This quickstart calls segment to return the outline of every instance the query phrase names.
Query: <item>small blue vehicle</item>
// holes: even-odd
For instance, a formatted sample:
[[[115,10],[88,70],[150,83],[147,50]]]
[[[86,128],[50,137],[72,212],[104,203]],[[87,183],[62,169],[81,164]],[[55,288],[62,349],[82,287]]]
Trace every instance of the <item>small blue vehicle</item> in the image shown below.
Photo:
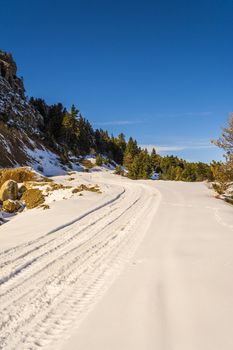
[[[154,172],[151,177],[152,180],[159,180],[159,173]]]

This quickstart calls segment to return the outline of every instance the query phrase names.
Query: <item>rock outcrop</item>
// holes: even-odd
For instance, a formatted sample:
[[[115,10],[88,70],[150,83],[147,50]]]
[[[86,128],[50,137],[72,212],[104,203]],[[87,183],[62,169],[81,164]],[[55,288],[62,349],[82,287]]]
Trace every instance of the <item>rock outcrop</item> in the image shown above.
[[[31,166],[38,170],[43,169],[43,158],[45,164],[49,163],[54,164],[58,164],[57,168],[60,169],[60,154],[56,151],[49,149],[48,142],[46,143],[42,132],[44,120],[41,114],[25,96],[23,79],[17,76],[17,67],[15,62],[10,54],[0,50],[0,166],[5,168],[19,166]]]
[[[9,200],[16,200],[18,197],[18,183],[13,180],[8,180],[1,186],[0,193],[0,200],[3,202]]]
[[[26,99],[24,93],[24,86],[22,78],[17,77],[17,67],[11,55],[5,52],[0,51],[0,119],[9,124],[7,125],[13,125],[24,129],[25,130],[29,130],[34,133],[38,133],[38,126],[43,124],[43,118]]]
[[[19,94],[22,98],[25,98],[24,93],[24,87],[22,78],[18,78],[16,75],[17,71],[17,67],[15,62],[11,54],[1,51],[0,52],[0,76],[6,80],[14,91]]]

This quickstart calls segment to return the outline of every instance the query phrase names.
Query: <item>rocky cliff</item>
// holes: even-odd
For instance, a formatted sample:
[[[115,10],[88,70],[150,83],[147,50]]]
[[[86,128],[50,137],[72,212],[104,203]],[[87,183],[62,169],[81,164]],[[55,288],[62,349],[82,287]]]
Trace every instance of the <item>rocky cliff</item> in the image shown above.
[[[59,171],[61,168],[59,155],[50,150],[43,140],[43,136],[40,131],[43,124],[43,118],[41,115],[26,98],[23,80],[17,76],[17,67],[12,55],[0,50],[0,167],[9,167],[21,165],[28,165],[45,172],[49,172],[46,168]]]
[[[39,124],[43,122],[42,116],[31,106],[26,99],[24,93],[25,89],[24,88],[23,80],[17,76],[17,67],[11,55],[0,50],[0,117],[3,121],[8,123],[8,125],[12,125],[20,127],[26,130],[29,130],[36,133],[38,128]]]

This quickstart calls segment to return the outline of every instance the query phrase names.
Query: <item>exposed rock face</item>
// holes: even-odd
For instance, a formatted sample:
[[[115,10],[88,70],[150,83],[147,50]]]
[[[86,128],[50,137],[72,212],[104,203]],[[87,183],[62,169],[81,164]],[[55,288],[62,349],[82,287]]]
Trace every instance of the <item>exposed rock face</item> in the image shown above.
[[[9,213],[14,213],[18,211],[21,207],[21,205],[19,201],[17,200],[7,200],[3,202],[2,210]]]
[[[0,200],[3,202],[9,200],[16,200],[18,197],[18,186],[17,182],[16,182],[12,180],[9,180],[5,182],[4,183],[1,187],[0,192]]]
[[[5,52],[0,50],[0,167],[12,167],[21,165],[22,166],[28,165],[37,168],[38,158],[37,154],[47,153],[47,145],[44,144],[43,136],[41,132],[43,125],[43,118],[42,116],[27,99],[24,94],[24,87],[23,80],[17,76],[17,67],[11,55]],[[58,156],[54,154],[54,160]]]
[[[23,194],[23,193],[27,191],[27,189],[26,184],[21,184],[18,188],[19,196],[20,198]]]
[[[24,94],[24,89],[23,80],[19,78],[16,75],[17,71],[17,67],[12,57],[12,55],[2,51],[0,51],[0,76],[4,78],[9,84],[11,88],[23,98],[25,97]]]
[[[25,97],[23,80],[17,76],[17,67],[11,55],[5,52],[0,50],[0,166],[5,168],[19,166],[30,166],[37,170],[42,169],[47,176],[49,171],[47,165],[49,163],[60,172],[64,171],[64,166],[60,163],[62,148],[57,147],[53,148],[44,135],[44,119],[39,110]]]
[[[17,77],[17,67],[11,55],[7,53],[0,50],[0,118],[6,122],[10,125],[15,125],[24,129],[33,131],[34,133],[38,133],[38,126],[43,123],[43,118],[26,99],[24,95],[24,87],[23,80]]]

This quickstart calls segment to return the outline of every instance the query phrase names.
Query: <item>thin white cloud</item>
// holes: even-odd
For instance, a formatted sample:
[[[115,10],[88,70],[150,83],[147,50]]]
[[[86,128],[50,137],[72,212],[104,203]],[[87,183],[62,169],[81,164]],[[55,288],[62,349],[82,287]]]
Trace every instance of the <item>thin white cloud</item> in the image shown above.
[[[146,148],[149,151],[147,152],[151,152],[153,148],[159,153],[166,153],[170,152],[181,151],[191,149],[207,149],[215,147],[215,146],[208,143],[195,143],[197,144],[193,144],[175,145],[165,145],[147,144],[143,144],[139,145],[140,147],[144,149]]]
[[[110,126],[114,125],[118,126],[125,125],[131,125],[140,123],[143,121],[137,120],[112,120],[114,121],[99,122],[95,123],[95,125],[106,126]]]
[[[190,112],[184,113],[181,115],[194,116],[208,116],[212,115],[212,112],[207,111],[203,111],[201,112]]]
[[[168,146],[164,145],[145,144],[141,144],[140,147],[144,149],[146,148],[149,151],[147,152],[151,152],[154,147],[155,149],[158,153],[162,152],[179,151],[186,149],[182,146],[178,146],[172,145]]]

